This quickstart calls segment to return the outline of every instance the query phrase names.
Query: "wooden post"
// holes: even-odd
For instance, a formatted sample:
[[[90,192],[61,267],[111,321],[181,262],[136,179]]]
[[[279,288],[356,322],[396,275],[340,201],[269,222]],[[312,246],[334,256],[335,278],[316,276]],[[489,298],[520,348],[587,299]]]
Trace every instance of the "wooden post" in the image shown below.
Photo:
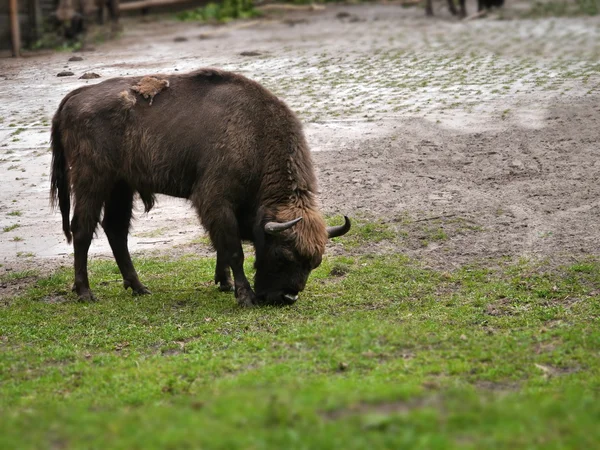
[[[20,56],[21,41],[20,34],[20,27],[18,13],[18,9],[17,0],[9,0],[10,16],[11,25],[11,29],[12,49],[14,58]]]

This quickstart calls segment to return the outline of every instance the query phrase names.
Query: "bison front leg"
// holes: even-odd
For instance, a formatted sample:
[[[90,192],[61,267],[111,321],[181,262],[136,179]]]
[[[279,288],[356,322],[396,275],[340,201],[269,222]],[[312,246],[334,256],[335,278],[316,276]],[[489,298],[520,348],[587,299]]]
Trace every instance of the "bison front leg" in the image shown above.
[[[89,301],[96,300],[90,289],[87,269],[88,251],[99,219],[102,202],[91,196],[86,199],[76,195],[76,204],[74,214],[71,223],[71,229],[73,237],[74,253],[74,264],[75,278],[73,289],[77,294],[81,301]]]
[[[252,306],[256,303],[256,297],[244,272],[243,266],[244,260],[244,256],[239,233],[237,220],[232,210],[220,208],[212,208],[204,214],[200,213],[202,221],[210,236],[213,245],[217,252],[217,265],[215,273],[215,281],[219,283],[222,290],[226,287],[233,287],[237,300],[240,305],[245,307]],[[234,281],[232,286],[228,267],[232,269]]]
[[[256,296],[249,283],[245,275],[243,268],[244,256],[241,244],[241,242],[234,252],[230,254],[230,262],[234,277],[234,289],[236,298],[240,306],[249,307],[256,304]]]
[[[215,273],[215,279],[214,277],[215,284],[218,284],[221,291],[225,292],[234,290],[234,284],[231,275],[230,267],[225,263],[225,258],[221,253],[217,253],[217,257]]]

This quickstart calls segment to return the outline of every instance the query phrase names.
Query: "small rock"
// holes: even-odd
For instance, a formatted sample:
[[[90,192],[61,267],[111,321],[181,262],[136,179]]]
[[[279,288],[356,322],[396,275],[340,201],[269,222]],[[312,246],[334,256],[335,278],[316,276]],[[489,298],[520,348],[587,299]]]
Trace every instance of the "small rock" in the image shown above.
[[[78,79],[89,79],[100,78],[100,75],[96,73],[92,72],[86,72]]]
[[[62,71],[57,74],[57,77],[61,77],[72,76],[74,75],[74,73],[70,71]]]
[[[78,56],[73,56],[71,57],[70,57],[68,61],[72,62],[75,61],[82,61],[83,59],[82,57]]]
[[[509,163],[509,167],[516,168],[523,168],[523,162],[517,159],[516,159]]]
[[[292,27],[299,24],[304,24],[308,23],[308,20],[304,19],[287,19],[283,21],[285,22],[284,23]]]
[[[240,56],[260,56],[261,54],[260,52],[254,51],[244,51],[240,53]]]
[[[340,11],[336,16],[336,18],[341,19],[347,18],[350,17],[351,14],[347,12],[343,11]]]
[[[462,334],[460,337],[461,340],[467,340],[467,339],[466,335]]]
[[[174,38],[174,42],[184,42],[188,41],[188,38],[180,36]]]
[[[349,366],[348,363],[342,362],[340,362],[338,367],[339,371],[345,371],[347,370]]]

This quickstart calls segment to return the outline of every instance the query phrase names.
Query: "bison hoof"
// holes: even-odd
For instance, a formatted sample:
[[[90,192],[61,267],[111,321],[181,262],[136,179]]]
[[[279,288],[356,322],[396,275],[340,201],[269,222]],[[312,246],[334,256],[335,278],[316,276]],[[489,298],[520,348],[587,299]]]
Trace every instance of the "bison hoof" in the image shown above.
[[[242,289],[238,289],[236,293],[236,297],[239,305],[242,307],[251,307],[257,304],[256,296],[252,290]]]
[[[147,295],[152,293],[151,292],[147,287],[146,287],[138,281],[137,283],[133,283],[127,280],[124,280],[123,285],[124,289],[126,290],[131,287],[133,296]]]
[[[223,292],[229,292],[234,291],[234,287],[233,283],[229,282],[230,283],[219,283],[219,290]]]
[[[78,298],[79,302],[84,302],[86,303],[98,301],[94,295],[90,290],[87,290],[80,293],[78,293]]]
[[[135,296],[147,295],[151,294],[151,291],[149,289],[142,285],[140,288],[134,289],[132,287],[132,295]]]
[[[94,302],[97,300],[89,288],[78,288],[76,282],[72,287],[72,291],[77,293],[78,299],[81,302]]]

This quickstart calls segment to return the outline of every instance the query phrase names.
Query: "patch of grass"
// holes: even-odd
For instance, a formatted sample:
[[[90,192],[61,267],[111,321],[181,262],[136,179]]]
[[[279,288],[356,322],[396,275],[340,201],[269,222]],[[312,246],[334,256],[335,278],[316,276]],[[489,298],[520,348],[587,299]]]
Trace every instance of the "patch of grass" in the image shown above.
[[[176,16],[179,20],[186,21],[215,22],[227,22],[236,19],[245,19],[259,16],[260,12],[254,8],[253,0],[225,0],[220,3],[209,3],[202,7],[177,13]]]
[[[51,49],[56,51],[65,52],[71,52],[79,50],[83,47],[83,43],[82,38],[71,39],[69,40],[63,37],[59,33],[53,32],[47,32],[42,35],[42,37],[30,45],[31,50]]]
[[[18,217],[22,216],[22,212],[18,210],[14,210],[16,211],[13,211],[7,214],[9,216],[20,216]]]
[[[339,242],[347,249],[353,249],[373,243],[378,243],[386,240],[393,241],[400,238],[401,235],[395,231],[391,224],[383,222],[377,219],[363,218],[353,218],[350,232],[342,238],[335,238],[333,242]],[[341,225],[344,219],[336,218],[329,221],[331,225]]]
[[[21,224],[15,224],[11,225],[3,227],[3,232],[9,232],[21,226],[19,225]]]
[[[494,270],[472,265],[450,273],[439,273],[401,256],[328,257],[314,273],[295,307],[239,309],[231,296],[212,287],[213,258],[149,259],[135,261],[139,272],[154,294],[135,300],[121,288],[119,272],[113,261],[93,261],[89,273],[99,303],[79,304],[70,290],[72,271],[63,268],[50,277],[40,279],[25,293],[0,310],[0,435],[6,448],[40,448],[59,443],[64,448],[163,448],[167,447],[246,448],[458,448],[466,445],[471,448],[593,448],[600,437],[597,421],[600,410],[597,388],[600,382],[600,329],[594,324],[600,317],[600,297],[591,290],[600,272],[600,260],[591,260],[557,270],[524,262]],[[252,258],[246,262],[251,275]]]
[[[135,236],[139,238],[154,238],[161,237],[168,234],[170,229],[167,227],[163,227],[158,229],[152,230],[148,230],[150,231],[136,233]]]
[[[201,235],[196,238],[193,239],[189,242],[192,244],[200,244],[212,247],[212,243],[208,235]]]
[[[20,280],[36,276],[38,275],[37,271],[31,270],[26,270],[24,271],[8,271],[0,274],[0,282],[7,282],[11,281]]]
[[[16,254],[17,257],[22,258],[31,258],[35,256],[35,253],[31,252],[28,252],[18,251]]]
[[[529,17],[561,17],[566,16],[589,15],[591,16],[600,14],[600,0],[535,0],[526,15]]]
[[[23,238],[19,237],[20,236],[17,236],[13,237],[12,241],[17,242],[23,241]]]

